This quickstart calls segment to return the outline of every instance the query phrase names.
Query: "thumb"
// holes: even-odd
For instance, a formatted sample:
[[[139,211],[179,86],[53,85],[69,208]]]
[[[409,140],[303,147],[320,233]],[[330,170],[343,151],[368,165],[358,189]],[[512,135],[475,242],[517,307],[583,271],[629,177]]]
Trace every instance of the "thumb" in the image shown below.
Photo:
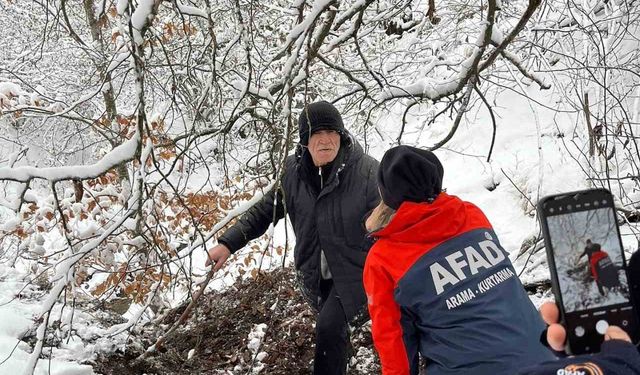
[[[218,259],[215,259],[215,263],[213,269],[214,272],[217,271],[222,268],[226,261],[227,257],[223,256],[218,257]]]
[[[628,334],[624,330],[617,326],[609,326],[607,329],[605,336],[605,341],[612,340],[623,340],[628,342],[632,342]]]

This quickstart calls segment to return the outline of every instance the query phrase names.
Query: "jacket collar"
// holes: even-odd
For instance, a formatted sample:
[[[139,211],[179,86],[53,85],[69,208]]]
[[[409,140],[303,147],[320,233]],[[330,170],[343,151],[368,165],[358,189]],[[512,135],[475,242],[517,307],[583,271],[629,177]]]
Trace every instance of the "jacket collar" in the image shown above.
[[[465,224],[467,214],[464,202],[457,197],[442,192],[432,203],[423,202],[419,203],[406,201],[402,203],[387,226],[371,234],[374,238],[387,239],[400,242],[415,243],[444,240],[458,234],[460,230]]]

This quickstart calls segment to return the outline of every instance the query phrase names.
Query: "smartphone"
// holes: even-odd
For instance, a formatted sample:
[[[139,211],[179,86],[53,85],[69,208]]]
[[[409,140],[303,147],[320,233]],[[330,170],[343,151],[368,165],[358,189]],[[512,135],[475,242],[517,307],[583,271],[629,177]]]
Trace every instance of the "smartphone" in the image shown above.
[[[561,322],[567,329],[567,352],[573,355],[598,352],[603,341],[605,332],[609,325],[616,325],[628,332],[634,343],[637,343],[637,318],[631,300],[627,272],[627,267],[614,208],[613,195],[607,189],[592,189],[547,196],[540,200],[537,206],[537,210],[544,238],[553,291],[561,314]]]

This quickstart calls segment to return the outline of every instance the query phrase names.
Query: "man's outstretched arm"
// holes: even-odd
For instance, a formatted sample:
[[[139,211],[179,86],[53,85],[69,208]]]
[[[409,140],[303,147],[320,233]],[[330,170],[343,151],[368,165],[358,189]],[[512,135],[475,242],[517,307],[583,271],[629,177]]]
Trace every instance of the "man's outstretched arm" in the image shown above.
[[[208,258],[204,266],[214,263],[214,272],[221,268],[231,254],[242,248],[250,241],[260,236],[265,233],[271,223],[275,223],[284,216],[285,212],[283,205],[282,193],[281,189],[276,190],[274,189],[266,194],[257,204],[252,207],[230,228],[218,239],[218,244],[208,251]],[[274,211],[275,209],[275,222],[274,222]]]

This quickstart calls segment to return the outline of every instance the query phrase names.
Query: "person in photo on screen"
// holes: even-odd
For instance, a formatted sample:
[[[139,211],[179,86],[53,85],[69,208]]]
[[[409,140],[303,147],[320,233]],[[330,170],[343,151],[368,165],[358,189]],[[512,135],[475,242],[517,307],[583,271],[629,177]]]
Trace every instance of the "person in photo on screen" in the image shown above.
[[[577,259],[579,260],[586,255],[588,259],[589,267],[589,271],[592,279],[596,284],[601,295],[606,295],[606,290],[619,287],[620,283],[618,272],[618,269],[611,259],[607,252],[602,249],[601,244],[592,242],[591,239],[587,239],[584,250]]]

